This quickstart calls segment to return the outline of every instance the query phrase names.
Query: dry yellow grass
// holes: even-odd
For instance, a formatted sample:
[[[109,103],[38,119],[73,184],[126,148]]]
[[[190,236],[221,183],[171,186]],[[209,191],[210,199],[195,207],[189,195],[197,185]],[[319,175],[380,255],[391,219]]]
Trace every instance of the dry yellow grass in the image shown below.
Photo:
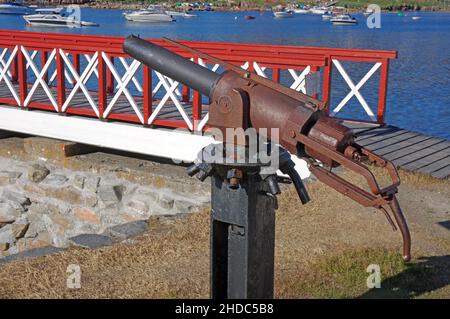
[[[292,187],[280,196],[280,207],[277,214],[276,261],[276,298],[356,297],[450,297],[450,248],[449,231],[438,223],[449,219],[450,205],[450,183],[402,172],[403,183],[399,197],[410,223],[413,241],[414,262],[409,266],[402,264],[399,253],[401,244],[400,234],[391,231],[381,213],[372,214],[376,210],[364,208],[319,183],[308,184],[312,200],[307,206],[301,206]],[[209,213],[206,211],[180,218],[154,218],[149,221],[150,229],[146,235],[136,238],[133,244],[120,243],[111,247],[94,250],[72,248],[54,255],[26,260],[19,260],[0,266],[0,298],[207,298],[209,294]],[[372,263],[380,264],[384,289],[367,291],[365,268]],[[82,288],[77,290],[66,289],[66,269],[69,264],[79,264],[82,272]]]

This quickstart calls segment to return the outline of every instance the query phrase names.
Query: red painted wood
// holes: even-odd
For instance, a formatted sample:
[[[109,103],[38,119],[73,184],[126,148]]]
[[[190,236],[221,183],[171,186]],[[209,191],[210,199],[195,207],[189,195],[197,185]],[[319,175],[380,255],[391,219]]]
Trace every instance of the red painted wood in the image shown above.
[[[41,69],[44,68],[45,64],[47,63],[48,57],[48,52],[44,50],[43,50],[40,52],[41,56]],[[48,82],[48,72],[45,72],[44,77],[43,75],[43,79],[47,84]]]
[[[144,65],[143,70],[143,109],[144,123],[147,124],[152,112],[152,73],[151,69]]]
[[[73,66],[75,70],[78,74],[79,76],[80,74],[80,55],[78,53],[74,53],[73,55],[72,53],[73,65]]]
[[[385,115],[386,111],[386,101],[388,85],[389,59],[386,59],[382,62],[380,74],[379,91],[378,103],[377,118],[377,122],[380,124],[384,124]]]
[[[107,104],[106,81],[106,69],[107,67],[105,62],[102,56],[102,52],[98,52],[98,74],[99,78],[98,83],[98,103],[99,115],[100,119],[104,119],[104,112],[106,108]]]
[[[332,66],[331,57],[327,55],[328,62],[326,66],[325,65],[323,73],[322,94],[322,100],[325,104],[325,113],[329,113],[330,102],[331,90],[332,70]]]
[[[66,94],[65,75],[65,64],[63,59],[59,51],[59,49],[56,55],[57,78],[57,96],[58,112],[62,112],[62,107],[65,102],[66,98]]]
[[[383,122],[386,109],[386,101],[389,60],[397,57],[397,51],[310,47],[215,42],[195,41],[179,41],[184,44],[227,61],[236,65],[241,65],[246,62],[250,62],[249,70],[253,70],[253,61],[257,62],[261,67],[268,67],[273,69],[273,80],[279,82],[281,69],[292,69],[301,70],[310,65],[314,72],[323,69],[322,98],[329,108],[332,85],[331,80],[332,72],[331,57],[338,60],[357,62],[382,62],[379,90],[378,109],[377,114],[379,123]],[[0,47],[14,48],[17,44],[26,46],[29,51],[38,50],[45,53],[41,53],[41,63],[45,64],[47,53],[56,48],[60,48],[73,56],[73,64],[79,74],[80,64],[80,54],[93,54],[97,52],[105,52],[112,61],[117,57],[128,57],[121,48],[125,37],[56,34],[52,33],[0,30]],[[99,109],[102,118],[107,104],[107,93],[114,92],[114,80],[111,74],[100,55],[98,67],[99,73],[98,87]],[[20,98],[22,105],[27,95],[28,88],[23,56],[20,52],[12,68],[13,77],[20,81]],[[144,116],[147,120],[152,111],[151,84],[151,72],[144,72],[143,82],[144,86]],[[200,120],[202,107],[201,96],[198,92],[193,92],[193,118],[194,124]],[[187,58],[192,58],[191,54],[160,39],[147,39],[156,44],[161,45]],[[61,71],[58,76],[58,104],[60,108],[65,100],[65,80]],[[124,121],[139,122],[137,117],[131,115],[111,114],[111,118]],[[177,125],[184,125],[182,121],[176,120],[156,121],[166,126]],[[189,98],[190,88],[183,86],[183,101],[187,102]],[[63,69],[64,65],[61,57],[57,56],[57,67]],[[95,113],[87,108],[90,116]],[[71,112],[85,112],[79,110],[75,111],[71,108]],[[52,110],[51,104],[47,109]]]
[[[114,92],[114,78],[112,73],[110,69],[108,67],[107,74],[107,85],[106,92],[109,94],[113,94]],[[110,57],[110,62],[111,60],[112,65],[114,65],[114,57]]]
[[[25,100],[28,94],[27,75],[26,65],[26,61],[25,57],[19,47],[18,53],[17,51],[18,70],[19,90],[19,94],[20,106],[24,107],[25,105]]]

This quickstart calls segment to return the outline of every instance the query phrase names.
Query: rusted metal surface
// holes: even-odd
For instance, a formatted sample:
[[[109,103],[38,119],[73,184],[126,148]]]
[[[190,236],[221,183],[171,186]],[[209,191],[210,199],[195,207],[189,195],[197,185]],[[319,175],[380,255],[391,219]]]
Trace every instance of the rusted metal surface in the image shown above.
[[[395,195],[400,182],[396,168],[393,164],[356,144],[351,130],[326,115],[321,101],[298,92],[283,87],[279,84],[266,79],[196,50],[165,38],[169,43],[223,66],[227,69],[213,84],[210,95],[211,106],[209,126],[221,128],[246,128],[250,126],[258,130],[275,128],[279,129],[280,144],[290,152],[304,158],[309,162],[312,173],[321,181],[346,196],[367,207],[374,207],[381,210],[390,224],[395,225],[386,208],[389,207],[403,238],[403,260],[409,261],[411,244],[409,230]],[[353,184],[332,172],[332,167],[341,166],[361,176],[366,180],[369,190]],[[389,174],[393,183],[381,189],[379,183],[364,162],[368,162],[384,168]],[[228,142],[226,135],[220,142]],[[193,62],[185,60],[187,65]]]

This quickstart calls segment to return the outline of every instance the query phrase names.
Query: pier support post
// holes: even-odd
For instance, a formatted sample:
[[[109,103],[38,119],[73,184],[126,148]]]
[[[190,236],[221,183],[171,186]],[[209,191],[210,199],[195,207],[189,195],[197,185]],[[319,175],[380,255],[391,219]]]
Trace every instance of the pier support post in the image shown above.
[[[273,298],[274,278],[275,202],[275,197],[267,195],[267,183],[260,178],[259,167],[242,167],[238,169],[242,172],[242,178],[237,186],[232,185],[227,177],[234,169],[230,167],[212,175],[211,182],[212,202],[211,225],[211,295],[212,299]]]

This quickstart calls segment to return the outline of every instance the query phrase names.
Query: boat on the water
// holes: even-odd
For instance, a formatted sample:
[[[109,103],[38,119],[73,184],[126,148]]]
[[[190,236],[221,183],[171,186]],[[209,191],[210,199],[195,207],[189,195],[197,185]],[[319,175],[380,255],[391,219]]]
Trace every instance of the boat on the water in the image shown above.
[[[98,26],[98,24],[94,22],[91,22],[78,20],[71,16],[67,17],[63,15],[57,14],[35,14],[33,15],[26,15],[22,18],[24,18],[28,25],[33,26],[59,27],[79,27]]]
[[[418,16],[414,16],[413,15],[412,20],[418,20],[422,18]]]
[[[0,14],[1,14],[24,15],[33,13],[35,9],[24,5],[19,2],[13,1],[10,2],[0,3]]]
[[[190,18],[197,17],[197,15],[192,13],[186,12],[181,16],[184,18]]]
[[[124,17],[129,21],[140,22],[172,22],[176,19],[171,15],[167,14],[162,8],[161,6],[151,5],[147,9],[136,11],[123,13]]]
[[[250,15],[247,15],[243,17],[247,20],[251,20],[255,19],[255,17]]]
[[[296,8],[295,10],[294,8],[294,13],[299,14],[304,14],[309,13],[309,9],[300,8]]]
[[[375,11],[372,9],[367,8],[365,12],[363,12],[364,17],[365,16],[368,16],[374,13]]]
[[[185,13],[186,12],[182,11],[166,10],[165,13],[172,16],[184,16]]]
[[[274,11],[273,13],[275,18],[290,18],[294,16],[293,13],[293,11],[287,10],[282,10],[280,11]]]
[[[61,14],[61,12],[65,9],[61,7],[56,7],[54,8],[39,8],[35,9],[35,13],[38,14]]]
[[[316,7],[312,7],[309,11],[310,13],[315,14],[323,15],[328,13],[329,11],[327,7],[320,7],[314,6]]]
[[[358,22],[356,18],[351,16],[348,14],[340,14],[331,18],[330,21],[331,23],[332,21],[333,25],[356,25]]]

